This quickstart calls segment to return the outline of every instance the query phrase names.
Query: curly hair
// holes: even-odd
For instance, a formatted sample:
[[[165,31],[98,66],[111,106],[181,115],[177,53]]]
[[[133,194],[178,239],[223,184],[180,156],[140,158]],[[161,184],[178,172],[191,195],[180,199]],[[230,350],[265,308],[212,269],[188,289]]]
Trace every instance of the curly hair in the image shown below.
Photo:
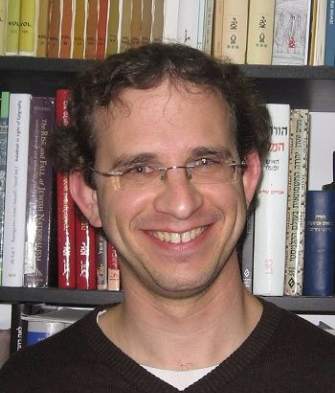
[[[238,66],[227,61],[218,60],[196,49],[180,44],[150,44],[134,49],[130,49],[122,53],[110,56],[103,60],[95,62],[93,66],[79,74],[71,89],[69,105],[70,127],[56,130],[53,134],[48,149],[49,157],[57,171],[68,172],[74,169],[82,171],[88,184],[95,186],[89,166],[93,167],[95,162],[96,140],[97,131],[95,121],[95,114],[101,110],[106,110],[118,102],[122,102],[121,97],[122,92],[129,88],[144,90],[157,87],[167,78],[171,84],[193,85],[219,94],[227,104],[230,112],[232,128],[235,138],[240,158],[244,158],[252,151],[257,151],[262,160],[268,151],[270,134],[270,118],[264,101],[249,79],[244,76]]]

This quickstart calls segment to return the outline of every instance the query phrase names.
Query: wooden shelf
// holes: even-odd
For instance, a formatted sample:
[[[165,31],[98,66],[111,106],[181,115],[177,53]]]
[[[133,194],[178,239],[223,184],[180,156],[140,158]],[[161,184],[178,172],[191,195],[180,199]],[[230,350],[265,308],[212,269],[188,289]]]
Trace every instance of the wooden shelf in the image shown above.
[[[0,287],[0,303],[13,303],[17,302],[28,303],[43,303],[74,306],[72,305],[83,306],[96,306],[102,304],[108,304],[122,301],[123,295],[122,291],[96,291],[72,290],[53,288],[36,288],[14,287]],[[291,297],[286,296],[282,297],[262,297],[262,298],[279,306],[297,313],[322,313],[326,314],[335,313],[335,297]]]

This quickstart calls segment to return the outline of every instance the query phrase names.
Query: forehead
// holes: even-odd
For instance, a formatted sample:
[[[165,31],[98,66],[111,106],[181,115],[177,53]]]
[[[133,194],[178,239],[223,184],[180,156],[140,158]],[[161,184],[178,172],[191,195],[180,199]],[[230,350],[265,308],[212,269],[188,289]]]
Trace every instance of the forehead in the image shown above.
[[[171,85],[168,81],[164,81],[161,85],[149,90],[128,89],[121,94],[120,100],[107,111],[97,116],[97,153],[108,149],[109,154],[117,154],[117,148],[124,153],[134,154],[138,150],[139,152],[157,150],[176,150],[184,151],[200,146],[219,147],[234,146],[234,140],[232,131],[229,107],[218,93],[207,90],[188,84]]]

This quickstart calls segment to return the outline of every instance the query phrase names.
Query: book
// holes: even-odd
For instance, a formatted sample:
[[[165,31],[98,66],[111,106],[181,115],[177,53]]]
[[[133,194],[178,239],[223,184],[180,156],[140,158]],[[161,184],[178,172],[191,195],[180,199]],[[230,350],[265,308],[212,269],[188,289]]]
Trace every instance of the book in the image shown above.
[[[248,34],[247,47],[246,62],[249,64],[259,64],[270,65],[272,61],[273,34],[274,28],[275,0],[250,0],[248,23]]]
[[[204,46],[203,51],[209,55],[211,55],[212,51],[212,41],[213,31],[214,9],[214,0],[206,0],[205,16],[204,27]]]
[[[312,7],[311,0],[276,0],[274,32],[272,59],[272,65],[308,65],[308,54],[310,38],[310,30],[311,8]]]
[[[51,245],[53,202],[53,173],[51,164],[46,155],[46,149],[49,139],[54,127],[54,98],[44,97],[32,97],[31,103],[29,135],[28,168],[28,174],[29,182],[27,187],[25,249],[24,264],[24,286],[29,287],[46,287],[50,286],[52,277],[51,270],[52,259],[50,253]]]
[[[108,282],[107,289],[110,291],[119,291],[121,288],[121,283],[120,264],[118,255],[116,250],[113,244],[108,241],[107,245],[108,271]]]
[[[142,19],[141,28],[140,39],[141,45],[145,45],[150,43],[151,39],[152,14],[152,0],[142,0]]]
[[[120,7],[119,0],[110,0],[109,10],[108,23],[107,32],[106,55],[110,55],[114,54],[118,52],[118,47],[119,41],[118,37],[121,18],[120,17]]]
[[[333,165],[332,160],[335,143],[335,136],[334,129],[330,125],[335,123],[335,112],[310,112],[310,137],[309,158],[308,181],[308,190],[321,190],[324,184],[328,184],[333,175],[333,170],[332,172]]]
[[[305,251],[304,260],[304,273],[303,294],[309,296],[330,296],[334,294],[334,273],[335,251],[335,191],[328,191],[316,190],[307,192],[306,217]]]
[[[327,0],[326,22],[325,41],[325,52],[324,65],[329,66],[335,66],[335,19],[334,21],[335,13],[335,0]]]
[[[153,3],[153,18],[152,23],[151,38],[151,42],[157,43],[161,43],[163,41],[164,21],[164,0],[154,0]]]
[[[98,24],[97,29],[97,35],[96,58],[99,59],[104,59],[106,55],[106,42],[107,26],[108,10],[109,4],[108,0],[99,0]]]
[[[47,57],[48,42],[49,16],[50,0],[44,0],[39,2],[38,24],[37,31],[37,40],[36,57]]]
[[[192,47],[197,49],[198,43],[198,29],[199,7],[199,0],[179,0],[178,22],[177,27],[177,38],[178,42]]]
[[[81,215],[78,215],[76,221],[76,230],[75,234],[76,240],[76,289],[92,290],[97,288],[97,276],[96,253],[96,240],[95,229],[91,226],[86,218]]]
[[[4,56],[6,52],[6,27],[7,7],[7,0],[0,0],[0,56]]]
[[[73,0],[61,0],[61,13],[60,20],[61,18],[60,30],[59,53],[58,57],[63,58],[71,58],[72,50],[73,28],[73,20],[74,16],[73,12]]]
[[[205,29],[205,24],[206,4],[207,0],[199,0],[199,9],[197,27],[198,27],[197,34],[197,47],[200,51],[204,51]]]
[[[4,237],[3,260],[3,273],[2,286],[23,286],[24,251],[25,233],[26,224],[25,220],[26,204],[27,182],[28,151],[29,137],[30,111],[30,104],[32,96],[26,93],[11,93],[9,105],[8,141],[7,158],[6,181],[5,204]]]
[[[290,106],[287,104],[275,104],[271,103],[266,105],[269,111],[272,123],[271,130],[271,142],[270,151],[264,163],[263,170],[263,176],[259,188],[257,196],[257,203],[255,214],[254,255],[254,274],[253,293],[257,295],[276,296],[282,296],[284,289],[285,246],[288,176],[289,144],[290,122]]]
[[[36,56],[37,42],[38,19],[39,5],[39,0],[21,0],[20,18],[19,41],[19,45],[18,52],[20,56]]]
[[[9,100],[10,92],[2,92],[1,95],[0,123],[0,285],[2,281],[3,258],[4,236],[5,201],[6,183],[6,177],[7,155],[8,128],[9,114]]]
[[[140,0],[133,0],[132,7],[131,17],[130,32],[130,46],[135,48],[139,46],[140,46],[141,34],[142,12],[142,1]]]
[[[318,0],[314,1],[312,21],[312,33],[310,49],[309,64],[315,66],[320,65],[324,65],[325,55],[325,44],[326,24],[327,4],[327,0]]]
[[[222,57],[228,57],[233,62],[239,64],[244,64],[246,59],[247,38],[248,18],[249,0],[242,0],[238,1],[234,0],[225,0],[223,6],[222,40]]]
[[[96,55],[97,43],[97,36],[98,14],[98,0],[87,0],[87,10],[86,31],[85,48],[85,52],[84,59],[95,59]]]
[[[254,252],[254,228],[255,214],[254,209],[248,212],[245,229],[241,240],[241,249],[240,253],[241,265],[242,280],[244,285],[248,290],[249,292],[253,293],[253,274]]]
[[[8,56],[17,55],[19,50],[19,42],[20,24],[20,20],[21,0],[7,0],[7,9],[6,32],[6,45],[5,54]]]
[[[288,179],[287,212],[286,242],[285,247],[286,254],[285,259],[284,294],[291,296],[302,296],[303,286],[304,253],[305,237],[306,199],[307,185],[308,162],[309,140],[309,111],[306,109],[292,109],[291,114],[290,145]]]
[[[107,290],[108,286],[107,277],[108,262],[107,243],[107,239],[102,229],[98,229],[96,233],[96,253],[97,275],[97,290]]]
[[[178,42],[177,32],[178,26],[178,22],[179,4],[180,0],[165,0],[164,7],[164,17],[163,40],[164,43],[174,43]]]
[[[60,38],[61,12],[61,0],[50,0],[50,18],[49,22],[48,41],[48,47],[47,54],[49,58],[58,58],[59,54]]]
[[[74,289],[76,285],[75,236],[75,205],[69,189],[69,176],[58,172],[56,176],[57,196],[57,227],[58,269],[58,288]],[[67,108],[70,93],[68,89],[60,89],[56,91],[55,108],[55,113],[56,125],[59,127],[65,127],[69,126],[69,118]]]
[[[213,37],[213,47],[212,51],[215,58],[221,58],[222,52],[222,42],[223,16],[223,12],[224,0],[215,0],[214,16]]]
[[[130,35],[131,15],[131,11],[132,7],[131,0],[122,0],[122,11],[120,14],[121,20],[121,24],[119,28],[119,43],[120,41],[119,50],[120,52],[124,52],[126,50],[130,48]]]

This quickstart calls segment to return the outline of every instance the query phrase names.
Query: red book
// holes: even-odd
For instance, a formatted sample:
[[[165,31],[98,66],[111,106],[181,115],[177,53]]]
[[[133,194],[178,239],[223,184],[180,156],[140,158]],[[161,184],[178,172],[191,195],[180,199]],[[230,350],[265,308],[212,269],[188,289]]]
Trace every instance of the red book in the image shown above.
[[[76,222],[76,272],[77,270],[76,279],[76,289],[92,290],[97,289],[97,275],[96,252],[96,231],[89,223],[87,219],[83,217],[77,217]]]
[[[97,41],[96,58],[99,59],[103,59],[105,58],[106,50],[106,37],[107,27],[108,5],[108,0],[99,0],[99,11],[97,31]]]
[[[108,290],[115,291],[119,291],[121,288],[121,284],[120,265],[118,256],[115,248],[108,240],[107,248],[107,252],[108,274]]]
[[[58,287],[63,288],[71,289],[76,287],[76,274],[75,270],[76,266],[75,257],[75,217],[74,202],[69,190],[69,176],[57,172],[57,205],[58,257]],[[56,91],[56,125],[59,127],[69,125],[69,118],[67,109],[67,105],[69,97],[69,90],[65,89],[60,89]]]

